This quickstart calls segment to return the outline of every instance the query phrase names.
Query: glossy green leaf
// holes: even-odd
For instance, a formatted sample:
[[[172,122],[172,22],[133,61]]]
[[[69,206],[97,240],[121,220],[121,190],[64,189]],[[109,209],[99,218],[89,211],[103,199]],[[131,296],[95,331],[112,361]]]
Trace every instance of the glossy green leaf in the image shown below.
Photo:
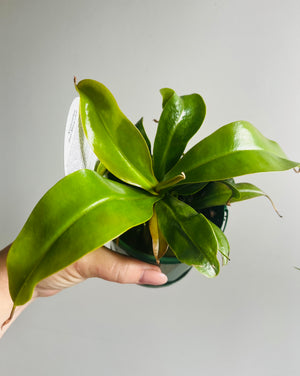
[[[162,88],[160,91],[160,92],[162,96],[163,101],[162,102],[162,108],[164,108],[166,104],[169,100],[174,94],[175,93],[173,89],[167,88]]]
[[[225,255],[229,254],[228,243],[224,234],[203,215],[198,213],[188,205],[181,201],[171,196],[167,196],[156,204],[156,209],[159,227],[168,243],[176,256],[182,262],[194,266],[202,273],[208,277],[215,277],[219,272],[219,263],[216,252],[220,251]]]
[[[299,162],[288,160],[285,154],[277,143],[266,138],[252,125],[245,121],[238,121],[224,126],[197,144],[185,154],[171,170],[165,175],[164,180],[168,180],[183,171],[187,177],[184,183],[192,183],[205,182],[217,180],[223,180],[237,176],[253,173],[271,171],[278,171],[290,169],[299,166]]]
[[[11,296],[14,302],[15,306],[24,304],[31,298],[34,287],[39,281],[71,264],[84,255],[122,234],[130,228],[145,222],[151,218],[154,204],[159,198],[141,190],[118,183],[102,177],[92,170],[79,170],[65,177],[49,190],[41,199],[36,206],[10,249],[7,261],[10,289]]]
[[[153,193],[157,181],[153,173],[152,166],[152,160],[146,142],[141,134],[138,130],[127,118],[120,110],[114,97],[106,87],[97,81],[91,80],[84,80],[79,82],[76,88],[80,96],[80,114],[84,130],[87,138],[94,152],[99,159],[108,170],[120,179],[132,185],[138,186]]]
[[[236,183],[235,186],[238,190],[240,194],[240,197],[232,197],[229,202],[237,202],[246,200],[257,197],[263,196],[267,196],[266,193],[256,186],[250,183],[243,182],[241,183]]]
[[[273,208],[277,214],[281,217],[282,217],[280,213],[279,213],[272,200],[268,195],[259,188],[251,183],[247,183],[243,182],[245,183],[238,183],[235,185],[238,190],[240,194],[240,197],[233,197],[230,199],[230,203],[242,201],[262,196],[266,197],[270,202]]]
[[[230,259],[229,260],[230,246],[227,237],[226,237],[221,229],[216,225],[212,222],[210,221],[212,228],[217,239],[218,245],[218,250],[221,254],[222,260],[223,265],[226,265]]]
[[[171,190],[175,192],[179,195],[182,196],[193,195],[197,193],[203,189],[208,183],[206,182],[201,182],[203,183],[187,184],[177,185]]]
[[[231,193],[231,198],[234,198],[239,199],[241,195],[240,191],[239,191],[233,178],[229,178],[231,179],[226,179],[222,181],[222,183],[228,186],[231,190],[232,194]]]
[[[151,155],[151,144],[146,132],[144,128],[143,122],[143,118],[141,118],[135,125],[138,130],[139,130],[143,137],[146,142],[147,145],[150,153]]]
[[[192,196],[192,201],[190,204],[195,210],[199,212],[203,209],[215,206],[228,205],[229,201],[232,196],[232,191],[230,187],[222,182],[210,182],[199,192]]]
[[[256,186],[250,183],[237,183],[231,182],[229,185],[228,182],[222,181],[218,182],[209,182],[201,191],[192,196],[192,200],[189,204],[197,211],[200,211],[206,208],[213,207],[213,206],[230,205],[231,203],[238,202],[262,196],[266,197],[270,202],[278,215],[281,216],[279,213],[270,197],[264,192]]]
[[[171,97],[171,89],[163,89],[166,91],[162,91],[164,108],[160,118],[154,143],[153,154],[153,164],[155,174],[158,180],[162,180],[166,172],[171,169],[179,159],[184,151],[187,143],[193,135],[197,132],[204,120],[206,110],[204,101],[200,95],[195,94],[179,97],[174,91]]]

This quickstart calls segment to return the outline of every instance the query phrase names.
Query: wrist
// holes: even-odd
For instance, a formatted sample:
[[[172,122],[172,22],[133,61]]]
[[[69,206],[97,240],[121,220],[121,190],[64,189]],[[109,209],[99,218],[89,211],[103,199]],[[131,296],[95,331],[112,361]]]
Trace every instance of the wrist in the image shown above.
[[[11,245],[9,245],[0,252],[0,339],[4,333],[16,318],[25,308],[30,302],[23,306],[17,306],[12,319],[11,315],[12,311],[14,305],[9,292],[9,286],[7,269],[6,265],[6,261],[9,250]]]

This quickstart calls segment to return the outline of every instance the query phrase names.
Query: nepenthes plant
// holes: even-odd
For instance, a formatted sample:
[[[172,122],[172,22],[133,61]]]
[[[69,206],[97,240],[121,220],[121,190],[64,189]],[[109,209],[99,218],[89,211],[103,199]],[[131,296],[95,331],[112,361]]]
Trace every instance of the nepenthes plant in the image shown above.
[[[147,226],[152,238],[152,252],[158,262],[167,252],[183,263],[194,266],[199,272],[208,277],[215,277],[220,272],[220,261],[224,266],[229,260],[229,243],[221,229],[201,212],[205,209],[266,195],[262,190],[248,182],[235,182],[234,178],[248,174],[272,171],[280,171],[299,168],[299,162],[289,160],[278,144],[262,135],[253,125],[246,121],[236,121],[223,126],[185,152],[188,141],[197,133],[205,118],[206,108],[203,98],[198,94],[179,96],[174,90],[167,88],[162,89],[162,112],[158,122],[153,148],[146,133],[142,119],[135,125],[124,115],[110,91],[102,83],[87,79],[74,84],[80,98],[80,116],[85,135],[99,162],[95,170],[81,169],[66,176],[54,185],[39,201],[10,249],[7,260],[10,293],[14,303],[13,313],[16,306],[24,304],[30,300],[35,286],[41,280],[73,263],[84,255],[142,224]]]

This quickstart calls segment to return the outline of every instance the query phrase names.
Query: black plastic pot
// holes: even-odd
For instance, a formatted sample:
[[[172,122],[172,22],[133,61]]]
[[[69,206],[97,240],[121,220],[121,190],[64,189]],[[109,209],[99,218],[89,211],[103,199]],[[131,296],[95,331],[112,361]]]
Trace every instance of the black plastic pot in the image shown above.
[[[155,258],[151,253],[152,249],[151,237],[149,231],[148,226],[145,224],[132,228],[125,233],[117,240],[112,241],[111,246],[112,250],[122,254],[124,254],[145,262],[157,265]],[[168,254],[160,259],[160,267],[163,273],[167,275],[169,281],[164,286],[170,285],[180,280],[191,270],[192,266],[181,263],[171,251]],[[216,206],[201,211],[204,215],[224,231],[227,223],[228,215],[228,211],[226,206]],[[163,287],[161,286],[153,286],[143,285],[149,287]]]

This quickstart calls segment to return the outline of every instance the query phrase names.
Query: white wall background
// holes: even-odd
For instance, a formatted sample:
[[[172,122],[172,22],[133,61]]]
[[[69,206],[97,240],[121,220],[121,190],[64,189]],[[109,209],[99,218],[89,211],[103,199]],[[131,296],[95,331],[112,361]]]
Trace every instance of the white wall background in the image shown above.
[[[0,0],[0,36],[1,40],[0,81],[1,130],[0,137],[0,247],[4,247],[15,238],[36,202],[63,174],[63,146],[64,128],[69,105],[76,94],[72,82],[74,73],[79,79],[95,78],[108,86],[129,118],[134,121],[143,115],[148,132],[154,127],[151,119],[159,117],[161,106],[160,87],[173,87],[181,95],[196,92],[202,94],[207,104],[207,119],[198,137],[203,137],[230,121],[244,119],[253,123],[268,137],[278,141],[291,159],[300,160],[300,5],[299,1],[259,0],[246,1],[236,0],[164,0],[82,1]],[[226,232],[231,244],[231,262],[215,280],[209,280],[194,271],[178,284],[164,289],[147,289],[136,286],[121,286],[98,280],[91,280],[51,298],[38,301],[26,310],[2,339],[0,345],[0,371],[2,376],[69,375],[170,375],[293,376],[299,374],[300,310],[300,272],[293,267],[300,264],[299,239],[300,177],[291,171],[246,177],[271,195],[285,218],[279,219],[264,198],[238,204],[230,209],[230,218]]]

